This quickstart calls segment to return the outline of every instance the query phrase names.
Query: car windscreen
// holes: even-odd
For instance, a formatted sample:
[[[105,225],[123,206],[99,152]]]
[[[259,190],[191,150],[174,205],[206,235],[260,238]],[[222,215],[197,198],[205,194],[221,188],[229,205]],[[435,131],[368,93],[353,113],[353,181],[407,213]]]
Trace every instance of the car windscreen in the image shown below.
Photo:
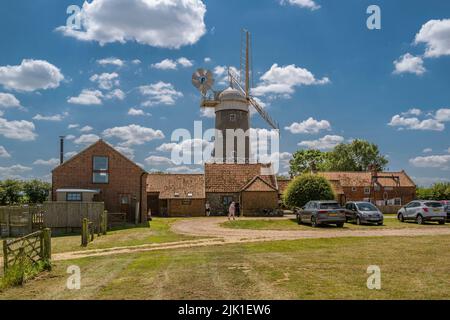
[[[367,203],[359,203],[361,204],[357,204],[358,209],[361,211],[378,211],[378,210],[373,204]]]
[[[433,208],[439,208],[444,206],[441,203],[437,202],[428,202],[424,204],[426,205],[425,206]]]
[[[341,206],[337,203],[321,203],[320,205],[320,209],[339,209],[340,207]]]

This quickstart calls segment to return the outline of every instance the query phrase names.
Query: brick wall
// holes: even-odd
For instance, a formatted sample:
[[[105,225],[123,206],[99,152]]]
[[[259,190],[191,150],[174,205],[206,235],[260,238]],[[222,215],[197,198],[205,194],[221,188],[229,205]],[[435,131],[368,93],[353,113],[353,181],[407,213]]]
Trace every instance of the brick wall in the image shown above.
[[[415,199],[416,189],[415,187],[402,187],[398,188],[393,186],[392,190],[388,188],[389,189],[382,188],[378,191],[373,192],[373,189],[370,194],[366,194],[363,187],[358,187],[354,190],[350,187],[343,187],[344,192],[346,201],[362,201],[367,198],[373,198],[375,195],[375,201],[380,200],[384,200],[385,192],[387,196],[387,199],[402,198],[402,204],[406,204]]]
[[[242,204],[243,214],[246,216],[261,216],[274,211],[278,209],[278,191],[268,192],[255,192],[247,191],[242,193]]]
[[[53,200],[56,200],[56,190],[62,188],[74,188],[97,189],[102,190],[98,200],[105,202],[105,210],[117,213],[121,211],[120,199],[121,195],[129,195],[130,199],[130,221],[134,221],[134,212],[137,200],[140,202],[140,207],[141,221],[146,221],[147,207],[146,187],[147,173],[142,169],[116,151],[110,146],[101,140],[62,165],[53,170],[52,179],[52,194]],[[109,184],[95,184],[92,182],[93,156],[107,156],[109,159]]]
[[[168,207],[169,216],[174,217],[180,216],[197,217],[205,216],[205,199],[190,199],[192,200],[184,199],[171,199],[168,202],[169,209]]]

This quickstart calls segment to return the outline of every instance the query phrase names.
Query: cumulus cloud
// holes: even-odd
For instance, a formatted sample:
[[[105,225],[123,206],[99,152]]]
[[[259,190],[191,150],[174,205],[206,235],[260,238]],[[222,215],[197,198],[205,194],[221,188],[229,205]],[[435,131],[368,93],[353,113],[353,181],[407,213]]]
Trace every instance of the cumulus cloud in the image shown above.
[[[121,145],[117,146],[114,148],[129,159],[132,160],[133,160],[135,156],[135,150],[129,147],[125,146],[119,146]]]
[[[437,111],[435,115],[435,119],[442,122],[450,122],[450,108],[442,108]]]
[[[177,91],[172,84],[160,81],[156,83],[139,87],[140,92],[147,100],[141,104],[145,107],[161,104],[164,105],[174,105],[177,99],[183,97],[182,93]]]
[[[423,151],[423,153],[430,153],[434,150],[431,148],[425,148]]]
[[[86,135],[82,135],[73,141],[75,142],[73,143],[80,145],[89,145],[94,143],[101,139],[100,138],[100,137],[94,134],[84,134]]]
[[[44,90],[49,89],[57,88],[64,79],[63,73],[57,67],[46,61],[42,60],[24,59],[20,65],[10,66],[11,65],[4,66],[0,66],[0,84],[4,86],[5,88],[20,91],[24,91],[29,92],[42,89]]]
[[[34,165],[38,165],[45,166],[55,167],[59,165],[60,164],[60,160],[56,158],[52,158],[48,160],[45,160],[39,159],[33,162]]]
[[[119,75],[115,72],[111,73],[109,73],[95,74],[90,77],[90,81],[97,83],[100,89],[106,90],[110,90],[115,86],[120,86]]]
[[[185,67],[183,68],[192,67],[194,62],[184,57],[182,57],[176,60],[177,61],[170,59],[165,59],[160,62],[151,65],[151,67],[155,69],[166,70],[175,70],[180,66]]]
[[[28,172],[32,170],[32,168],[28,167],[18,164],[8,167],[0,167],[0,179],[11,179],[22,178],[21,175]]]
[[[103,135],[107,138],[116,138],[122,141],[119,145],[124,146],[141,145],[147,142],[154,140],[160,139],[164,139],[165,137],[162,131],[144,127],[134,124],[126,126],[110,128],[103,131]]]
[[[151,165],[157,166],[166,165],[172,165],[174,164],[171,159],[167,158],[168,157],[156,156],[151,156],[145,159],[146,164]]]
[[[10,158],[11,156],[9,152],[2,146],[0,146],[0,158]]]
[[[332,149],[338,145],[344,142],[344,138],[342,136],[334,135],[327,135],[317,140],[303,141],[298,144],[298,145],[309,149],[313,149],[326,150]]]
[[[118,58],[112,57],[108,57],[110,58],[106,58],[97,60],[97,63],[103,66],[112,65],[118,67],[122,67],[125,63],[124,61]]]
[[[1,135],[7,138],[24,141],[33,141],[38,136],[35,132],[35,125],[31,122],[25,120],[13,121],[9,121],[3,118],[0,118],[0,135]]]
[[[78,30],[65,26],[58,27],[56,30],[68,36],[84,41],[96,41],[103,45],[107,43],[133,41],[150,46],[166,48],[178,48],[182,46],[195,44],[206,32],[204,18],[206,11],[206,5],[200,0],[171,0],[157,1],[135,0],[94,0],[90,2],[85,1],[79,16],[83,24],[83,30]]]
[[[159,146],[156,150],[162,152],[169,152],[178,159],[184,159],[188,158],[192,161],[194,160],[198,160],[196,164],[201,164],[211,159],[212,155],[205,152],[208,147],[212,152],[214,143],[201,139],[186,139],[179,143],[166,143]]]
[[[443,19],[441,20],[431,20],[424,24],[416,35],[415,38],[415,43],[417,44],[422,43],[426,45],[425,57],[431,58],[438,57],[446,55],[450,55],[450,19]]]
[[[169,173],[176,174],[199,174],[203,172],[204,171],[200,168],[196,168],[187,166],[175,166],[177,167],[172,167],[167,169],[166,171]]]
[[[193,65],[193,61],[188,59],[184,57],[182,57],[177,60],[177,63],[183,67],[188,68],[188,67],[192,67]]]
[[[40,121],[50,121],[57,122],[61,121],[68,116],[68,112],[65,112],[61,114],[49,115],[45,116],[40,114],[36,114],[33,118],[33,120]]]
[[[93,130],[93,127],[89,126],[85,126],[81,128],[80,127],[79,131],[84,133],[89,132]]]
[[[144,110],[140,109],[130,108],[128,112],[128,115],[133,116],[150,116],[151,114],[145,112]]]
[[[410,164],[416,167],[423,168],[434,168],[449,169],[450,163],[450,155],[433,155],[429,156],[420,156],[409,160]]]
[[[420,57],[411,55],[410,53],[406,53],[406,54],[402,56],[397,60],[394,61],[395,70],[394,70],[393,74],[412,73],[417,75],[421,75],[427,71],[423,65],[423,59]]]
[[[330,130],[331,128],[329,121],[325,120],[318,121],[310,117],[310,118],[300,123],[295,122],[290,125],[291,126],[285,127],[285,130],[287,130],[294,134],[316,134],[323,130]]]
[[[260,77],[261,82],[253,89],[252,93],[258,96],[270,94],[286,97],[287,98],[295,92],[295,88],[299,86],[322,85],[330,82],[329,78],[325,77],[321,79],[317,79],[309,70],[293,65],[279,67],[278,64],[274,64],[267,72]]]
[[[70,97],[67,101],[72,104],[83,105],[101,105],[103,96],[102,92],[98,90],[95,90],[83,89],[79,96],[75,97]]]
[[[113,91],[108,92],[104,95],[105,99],[112,100],[110,99],[124,100],[126,96],[125,92],[124,92],[120,89],[116,88],[118,89],[111,90]]]
[[[0,93],[0,108],[17,108],[21,107],[21,103],[20,102],[14,95],[7,93]]]
[[[388,125],[394,127],[398,127],[399,129],[418,130],[441,131],[445,130],[445,125],[435,119],[420,120],[416,117],[404,117],[400,115],[394,115]]]
[[[79,124],[69,124],[68,127],[68,129],[74,129],[79,127]]]
[[[312,10],[316,10],[320,8],[320,4],[319,6],[314,0],[279,0],[280,4],[285,5],[290,5],[297,6],[302,8],[306,8]]]

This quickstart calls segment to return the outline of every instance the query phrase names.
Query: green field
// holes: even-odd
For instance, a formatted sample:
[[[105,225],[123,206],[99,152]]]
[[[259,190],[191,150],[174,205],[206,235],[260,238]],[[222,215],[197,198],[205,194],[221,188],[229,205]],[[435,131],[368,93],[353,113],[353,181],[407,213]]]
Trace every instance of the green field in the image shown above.
[[[334,230],[354,230],[367,229],[371,230],[384,229],[395,229],[414,228],[416,229],[433,227],[434,228],[450,228],[450,224],[443,225],[439,225],[436,223],[430,223],[423,225],[419,225],[413,222],[402,223],[396,219],[392,218],[385,218],[383,226],[369,225],[363,225],[359,226],[353,223],[346,223],[343,228],[338,228],[333,225],[329,226],[322,226],[318,228],[313,228],[309,225],[306,224],[302,225],[298,225],[296,219],[269,219],[247,220],[226,221],[220,225],[227,228],[240,229],[267,230],[279,230],[320,231],[333,229]]]
[[[52,273],[44,273],[20,288],[9,289],[0,293],[1,299],[450,299],[450,252],[448,248],[450,236],[355,238],[315,239],[181,249],[108,256],[56,262]],[[66,268],[70,265],[79,265],[82,273],[81,290],[69,291],[65,286],[67,279]],[[379,265],[382,273],[382,289],[374,291],[366,289],[367,271],[369,265]]]

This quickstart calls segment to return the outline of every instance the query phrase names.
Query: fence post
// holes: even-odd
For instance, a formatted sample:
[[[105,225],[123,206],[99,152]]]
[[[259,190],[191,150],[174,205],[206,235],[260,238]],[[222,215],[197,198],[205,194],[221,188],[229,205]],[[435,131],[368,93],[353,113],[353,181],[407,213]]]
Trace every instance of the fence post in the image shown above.
[[[46,228],[42,230],[43,238],[44,251],[43,252],[43,257],[49,264],[50,266],[51,258],[51,250],[52,252],[51,245],[51,230],[50,228]]]
[[[81,245],[85,247],[87,246],[88,242],[88,235],[87,237],[88,231],[88,219],[86,218],[84,218],[82,224],[82,230]]]
[[[7,240],[3,240],[3,254],[4,274],[6,274],[8,267],[8,252],[7,245],[8,247],[8,242]]]
[[[107,233],[107,219],[108,213],[105,209],[102,215],[102,231],[103,235],[106,235]]]
[[[10,217],[11,214],[9,210],[6,210],[6,215],[5,213],[6,221],[6,237],[10,237],[11,236]]]

